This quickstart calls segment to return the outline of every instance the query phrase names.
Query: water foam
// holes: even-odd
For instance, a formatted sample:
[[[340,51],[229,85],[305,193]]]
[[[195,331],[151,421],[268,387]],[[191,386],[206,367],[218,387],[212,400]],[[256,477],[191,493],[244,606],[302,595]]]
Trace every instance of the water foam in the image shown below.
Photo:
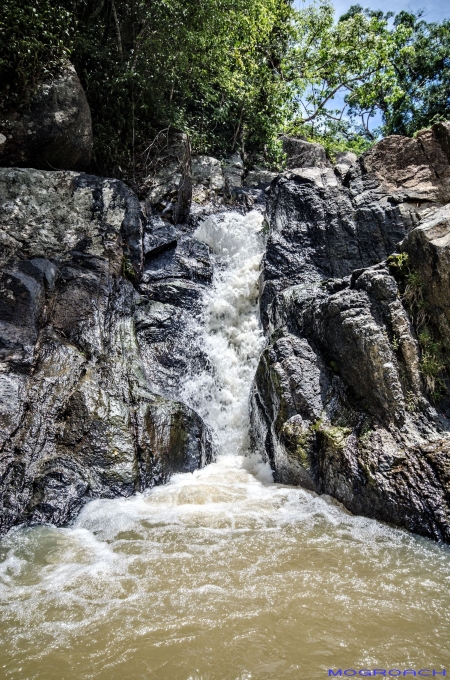
[[[208,366],[204,371],[187,379],[182,390],[181,398],[198,412],[211,427],[218,453],[222,455],[241,455],[248,451],[248,433],[249,427],[248,404],[250,386],[264,342],[258,316],[258,283],[260,263],[265,248],[262,233],[263,216],[256,210],[244,215],[234,212],[213,215],[202,222],[193,235],[212,249],[215,268],[214,281],[211,289],[206,293],[204,313],[198,325],[197,341],[201,344],[208,359]]]
[[[445,664],[450,626],[450,562],[448,550],[363,517],[353,517],[330,499],[304,490],[260,481],[252,472],[265,473],[261,462],[254,458],[222,455],[212,465],[191,474],[175,475],[168,484],[127,499],[96,500],[86,506],[72,528],[39,527],[10,532],[0,548],[0,596],[2,600],[0,659],[4,677],[46,680],[90,678],[140,678],[217,680],[240,678],[246,673],[254,680],[322,677],[328,664],[351,668],[390,663],[413,666],[426,658]]]

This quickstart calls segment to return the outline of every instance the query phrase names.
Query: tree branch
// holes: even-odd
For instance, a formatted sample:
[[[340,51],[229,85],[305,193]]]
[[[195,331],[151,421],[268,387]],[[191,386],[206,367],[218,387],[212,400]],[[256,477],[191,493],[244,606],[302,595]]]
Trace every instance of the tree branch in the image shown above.
[[[121,60],[123,60],[123,54],[121,34],[119,21],[118,18],[115,4],[114,0],[111,0],[111,4],[112,12],[115,24],[116,33],[117,39],[118,49]]]

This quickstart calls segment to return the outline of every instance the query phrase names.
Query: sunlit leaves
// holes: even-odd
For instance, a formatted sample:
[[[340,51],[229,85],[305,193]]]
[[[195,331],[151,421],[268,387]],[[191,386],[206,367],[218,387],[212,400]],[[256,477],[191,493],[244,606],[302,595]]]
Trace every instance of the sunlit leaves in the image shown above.
[[[397,85],[397,78],[392,59],[405,45],[411,33],[411,28],[404,25],[392,27],[383,13],[364,11],[357,6],[335,23],[333,6],[326,1],[319,4],[313,4],[300,11],[296,24],[296,45],[288,56],[289,77],[294,88],[296,108],[294,115],[299,121],[325,123],[329,120],[342,120],[343,116],[358,112],[372,113],[377,106],[380,91],[388,91],[393,99],[401,97],[401,90]],[[331,106],[336,95],[345,103],[337,110]]]

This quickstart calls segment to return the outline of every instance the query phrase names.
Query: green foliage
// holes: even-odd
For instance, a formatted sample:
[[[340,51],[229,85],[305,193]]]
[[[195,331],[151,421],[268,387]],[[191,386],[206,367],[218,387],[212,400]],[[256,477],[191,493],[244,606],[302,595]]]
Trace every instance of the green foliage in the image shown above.
[[[379,91],[389,90],[391,100],[400,95],[396,88],[396,73],[392,60],[394,55],[401,52],[411,33],[411,28],[403,24],[393,27],[389,26],[388,17],[379,12],[372,12],[355,6],[336,23],[334,19],[332,5],[325,0],[319,4],[312,4],[300,11],[296,25],[295,44],[288,56],[287,74],[293,91],[293,120],[300,125],[313,124],[315,133],[327,137],[335,134],[332,123],[338,124],[337,130],[341,133],[345,126],[345,115],[357,114],[361,121],[355,132],[369,139],[373,137],[369,129],[369,120],[378,106]],[[343,97],[343,104],[336,109],[335,96]]]
[[[420,12],[416,14],[402,11],[391,21],[394,14],[364,9],[359,5],[354,5],[334,23],[332,5],[325,0],[301,10],[296,25],[296,45],[287,56],[288,78],[293,90],[292,125],[309,140],[320,141],[321,136],[332,152],[337,140],[342,145],[352,132],[355,138],[360,137],[362,148],[365,140],[374,140],[381,134],[401,134],[409,136],[439,120],[450,119],[450,19],[439,23],[428,23],[422,20]],[[370,119],[376,112],[381,112],[384,124],[380,130],[370,130]],[[348,145],[341,150],[359,150]]]
[[[421,353],[420,364],[420,369],[427,392],[435,401],[439,401],[446,393],[446,379],[450,374],[450,364],[448,338],[442,338],[441,335],[432,323],[433,311],[427,301],[425,286],[420,273],[411,269],[408,253],[393,254],[388,258],[387,262],[391,272],[397,280],[401,289],[403,301],[411,316],[417,333]],[[410,403],[410,411],[416,405]]]
[[[392,99],[392,87],[378,93],[378,100],[385,122],[383,129],[383,134],[399,134],[410,136],[421,129],[431,126],[436,121],[450,119],[450,20],[446,19],[441,23],[428,23],[421,19],[421,13],[413,14],[403,11],[397,15],[394,22],[396,27],[405,26],[409,29],[410,35],[405,47],[394,55],[393,60],[397,78],[396,87],[397,95]]]
[[[308,141],[321,144],[325,149],[328,157],[335,163],[337,153],[349,151],[354,153],[359,156],[370,148],[375,142],[375,140],[370,140],[363,132],[359,131],[347,121],[330,121],[325,125],[317,127],[309,123],[303,124],[299,120],[295,120],[288,123],[285,128],[286,134],[297,136],[299,135]]]
[[[137,180],[145,174],[153,140],[164,129],[181,129],[189,134],[194,152],[221,154],[239,149],[249,159],[278,169],[282,161],[280,133],[287,132],[324,145],[331,159],[340,151],[365,152],[379,134],[370,130],[369,120],[376,110],[382,110],[385,124],[382,132],[411,134],[439,119],[449,117],[450,67],[450,22],[427,24],[419,16],[401,11],[392,23],[392,15],[354,5],[336,22],[330,0],[320,0],[296,11],[291,0],[77,0],[4,0],[0,17],[0,74],[3,108],[26,102],[38,82],[47,74],[54,74],[69,55],[85,88],[93,116],[96,172]]]
[[[3,0],[0,16],[0,81],[2,89],[2,96],[0,102],[0,110],[20,103],[25,104],[40,80],[47,75],[57,72],[63,61],[70,56],[72,38],[71,13],[60,5],[49,0]]]
[[[391,270],[397,270],[397,272],[406,276],[409,272],[409,257],[407,253],[404,252],[400,253],[395,253],[391,255],[387,258],[387,264]]]
[[[275,137],[282,124],[283,108],[288,96],[287,87],[281,76],[280,65],[290,39],[292,7],[288,0],[203,0],[199,2],[180,0],[138,0],[132,4],[125,0],[107,0],[103,3],[91,0],[66,0],[68,8],[72,6],[79,29],[72,58],[84,84],[93,114],[96,162],[99,170],[138,174],[142,171],[143,153],[159,130],[169,127],[189,132],[194,152],[227,152],[237,149],[262,152],[268,164],[276,162],[280,150]]]
[[[334,373],[339,374],[339,368],[336,362],[332,360],[331,362],[330,360],[330,366]]]
[[[127,279],[134,283],[136,279],[136,273],[129,258],[124,254],[122,261],[122,276]]]
[[[445,392],[445,384],[443,376],[447,368],[447,364],[444,358],[444,348],[441,343],[432,338],[430,331],[427,329],[420,333],[419,340],[422,352],[421,363],[421,371],[427,390],[437,398],[441,397]]]

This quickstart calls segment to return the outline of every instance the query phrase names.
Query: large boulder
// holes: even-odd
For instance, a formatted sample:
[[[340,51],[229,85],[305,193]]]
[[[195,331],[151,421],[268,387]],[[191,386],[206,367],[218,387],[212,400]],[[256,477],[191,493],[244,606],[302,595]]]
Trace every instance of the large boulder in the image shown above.
[[[212,192],[222,192],[225,186],[225,179],[222,170],[222,165],[219,159],[213,157],[200,154],[192,157],[192,177],[194,185],[199,185]]]
[[[361,161],[361,167],[363,172],[377,181],[384,191],[400,202],[407,200],[419,202],[437,202],[444,204],[450,201],[450,175],[449,154],[450,124],[439,123],[430,129],[421,131],[412,139],[395,135],[387,137],[380,142],[362,156]]]
[[[223,165],[223,172],[226,188],[229,194],[232,194],[236,189],[240,189],[243,185],[244,169],[244,164],[241,155],[238,153],[228,155],[224,160]]]
[[[279,481],[298,484],[335,497],[351,511],[397,524],[427,536],[450,542],[450,376],[448,360],[450,288],[450,223],[446,199],[449,159],[445,146],[446,125],[422,132],[415,141],[400,137],[386,138],[355,163],[351,158],[346,173],[320,167],[290,170],[272,184],[268,204],[270,231],[262,275],[261,306],[268,342],[257,371],[252,394],[252,434],[256,446],[267,456]],[[414,178],[416,169],[422,180]]]
[[[322,145],[315,143],[311,143],[301,138],[288,136],[281,137],[283,150],[286,156],[286,165],[287,169],[300,168],[319,167],[324,168],[330,165],[327,159],[325,150]]]
[[[89,167],[92,155],[93,139],[91,114],[84,90],[73,66],[67,62],[58,75],[40,83],[28,105],[19,110],[6,113],[0,122],[0,166],[14,166],[53,170],[83,170]]]
[[[22,522],[67,523],[91,498],[127,495],[167,480],[173,472],[191,471],[206,463],[211,454],[209,433],[199,416],[183,404],[156,393],[147,376],[136,334],[134,315],[146,298],[135,289],[144,267],[142,238],[145,221],[136,195],[120,181],[103,179],[73,172],[49,172],[25,169],[4,169],[0,171],[0,216],[2,252],[0,272],[0,395],[0,477],[1,483],[0,532]]]
[[[254,166],[253,169],[248,172],[244,180],[244,186],[248,188],[266,188],[278,175],[278,174],[260,166]]]

